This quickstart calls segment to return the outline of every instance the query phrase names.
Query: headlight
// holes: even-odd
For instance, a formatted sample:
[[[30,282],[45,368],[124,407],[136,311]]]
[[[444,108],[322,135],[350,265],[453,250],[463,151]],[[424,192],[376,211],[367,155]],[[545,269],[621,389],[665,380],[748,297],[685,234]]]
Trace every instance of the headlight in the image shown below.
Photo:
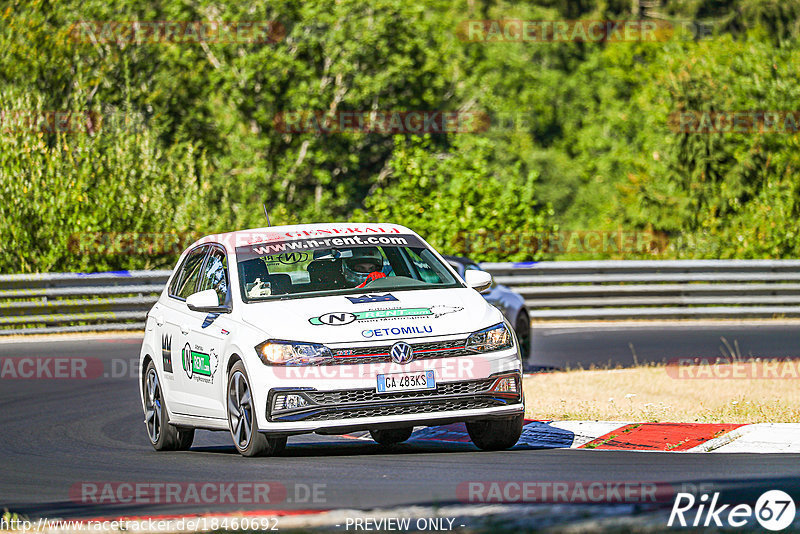
[[[268,340],[256,346],[255,349],[262,362],[267,365],[312,365],[321,363],[333,357],[329,348],[321,344],[303,343],[284,341]]]
[[[470,335],[466,343],[466,349],[478,352],[489,352],[513,347],[513,337],[504,323],[503,323],[481,330]]]

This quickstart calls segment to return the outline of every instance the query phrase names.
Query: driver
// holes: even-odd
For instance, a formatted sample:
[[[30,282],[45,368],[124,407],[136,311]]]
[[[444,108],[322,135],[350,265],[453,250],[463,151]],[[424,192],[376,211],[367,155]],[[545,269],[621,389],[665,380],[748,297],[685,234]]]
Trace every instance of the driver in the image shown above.
[[[383,262],[383,258],[377,247],[352,248],[352,257],[344,258],[342,264],[342,271],[345,279],[348,284],[352,284],[358,288],[362,288],[372,281],[387,276],[382,272]]]

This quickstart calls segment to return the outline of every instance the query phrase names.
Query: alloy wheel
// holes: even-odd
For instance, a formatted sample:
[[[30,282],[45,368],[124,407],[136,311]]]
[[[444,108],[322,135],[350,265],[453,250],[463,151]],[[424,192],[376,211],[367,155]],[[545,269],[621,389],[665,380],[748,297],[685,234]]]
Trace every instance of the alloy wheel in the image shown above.
[[[154,444],[158,442],[161,433],[162,425],[162,395],[158,376],[154,368],[149,370],[146,379],[146,389],[145,406],[146,424],[150,441]]]
[[[252,398],[246,378],[238,369],[234,373],[230,382],[228,396],[228,409],[230,422],[230,426],[233,438],[240,449],[246,449],[251,439],[253,430],[253,415]]]

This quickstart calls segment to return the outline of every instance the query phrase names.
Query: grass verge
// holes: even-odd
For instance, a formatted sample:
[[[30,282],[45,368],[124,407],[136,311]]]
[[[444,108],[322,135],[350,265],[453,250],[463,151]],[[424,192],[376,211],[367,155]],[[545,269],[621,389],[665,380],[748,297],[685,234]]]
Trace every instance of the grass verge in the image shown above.
[[[526,376],[524,383],[526,399],[526,417],[533,419],[572,420],[596,420],[646,422],[749,423],[770,422],[800,422],[800,378],[733,378],[727,377],[695,378],[712,375],[702,366],[697,367],[700,372],[680,374],[666,365],[652,365],[623,369],[595,370],[576,370],[542,373]]]

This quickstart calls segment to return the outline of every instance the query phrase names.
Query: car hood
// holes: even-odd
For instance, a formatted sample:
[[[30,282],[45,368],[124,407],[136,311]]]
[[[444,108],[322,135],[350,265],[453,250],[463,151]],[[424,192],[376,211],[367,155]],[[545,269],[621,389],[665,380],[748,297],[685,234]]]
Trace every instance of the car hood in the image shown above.
[[[471,288],[445,289],[366,293],[250,303],[243,306],[242,319],[247,323],[265,332],[266,338],[331,344],[357,342],[373,342],[470,333],[503,321],[502,314],[486,302],[481,295]]]

